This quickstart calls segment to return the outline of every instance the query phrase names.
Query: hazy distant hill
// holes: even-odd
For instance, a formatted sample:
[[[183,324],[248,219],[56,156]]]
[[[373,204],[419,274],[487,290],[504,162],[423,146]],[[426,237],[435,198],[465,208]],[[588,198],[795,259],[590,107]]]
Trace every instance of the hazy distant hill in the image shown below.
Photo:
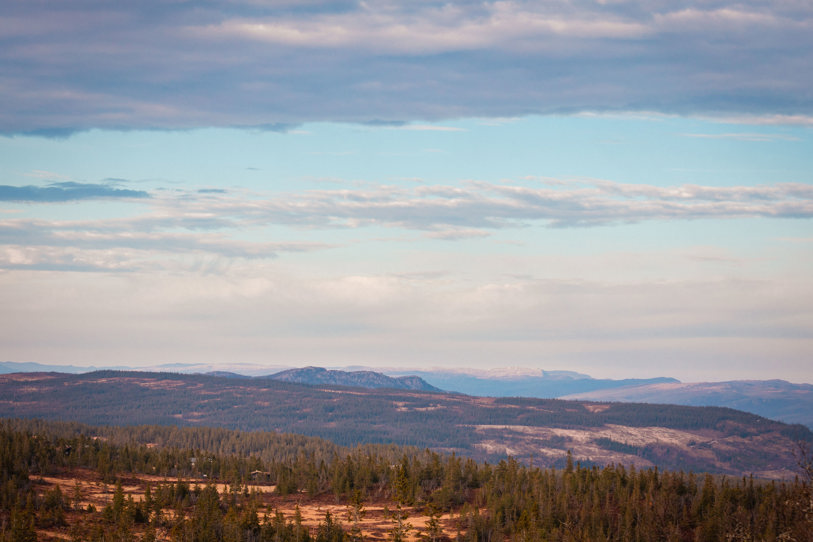
[[[229,371],[210,371],[210,372],[203,373],[210,376],[212,376],[227,378],[251,378],[248,376],[237,373]]]
[[[540,371],[535,374],[512,374],[511,372],[479,375],[456,372],[432,371],[418,371],[414,373],[431,384],[446,390],[479,396],[556,398],[605,401],[654,403],[694,406],[717,406],[737,409],[788,423],[799,423],[813,429],[813,384],[795,384],[780,380],[683,383],[673,378],[629,379],[595,379],[583,374],[563,371]]]
[[[373,389],[303,385],[264,378],[228,378],[193,374],[100,371],[86,374],[33,373],[0,375],[0,417],[38,418],[110,425],[174,425],[215,426],[245,430],[273,430],[326,438],[344,446],[362,443],[396,443],[495,461],[510,456],[545,467],[563,467],[568,449],[582,463],[603,465],[611,463],[742,475],[753,474],[765,477],[788,477],[796,473],[796,441],[813,442],[813,433],[802,426],[791,426],[728,408],[584,402],[526,398],[493,398],[411,390]]]
[[[0,363],[0,374],[5,374],[27,372],[56,372],[76,374],[102,370],[141,371],[212,374],[230,375],[236,377],[248,377],[266,375],[272,370],[280,370],[287,367],[275,366],[265,366],[246,364],[229,364],[225,366],[208,364],[178,363],[168,363],[146,367],[120,366],[86,366],[64,365],[42,364],[34,362],[18,362],[6,361]]]
[[[318,367],[307,367],[299,369],[291,369],[274,374],[267,377],[276,380],[311,385],[326,385],[371,388],[383,388],[439,392],[441,390],[429,384],[419,377],[410,375],[397,377],[391,377],[374,371],[350,371],[330,370]]]
[[[96,367],[86,367],[70,366],[48,365],[31,362],[13,362],[8,361],[4,362],[0,362],[0,374],[4,374],[28,372],[47,372],[80,373],[89,372],[100,369]]]
[[[795,384],[780,380],[767,381],[737,381],[706,383],[660,383],[571,394],[565,398],[599,401],[610,401],[677,404],[695,406],[724,406],[758,414],[765,417],[791,423],[799,423],[813,429],[813,384]]]
[[[540,371],[536,374],[500,374],[476,375],[460,372],[428,371],[412,371],[427,382],[442,389],[471,395],[499,397],[522,397],[555,398],[577,393],[642,385],[665,383],[680,383],[677,379],[664,377],[647,379],[596,379],[584,374],[567,371]]]

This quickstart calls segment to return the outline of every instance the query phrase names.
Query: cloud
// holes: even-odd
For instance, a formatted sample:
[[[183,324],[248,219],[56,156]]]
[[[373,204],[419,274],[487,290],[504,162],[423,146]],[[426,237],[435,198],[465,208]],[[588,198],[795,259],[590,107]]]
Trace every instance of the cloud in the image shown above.
[[[291,242],[247,241],[239,238],[237,225],[233,221],[202,216],[162,216],[154,214],[127,218],[106,220],[64,221],[29,219],[0,220],[0,269],[23,269],[77,271],[131,271],[175,268],[184,257],[214,258],[224,262],[234,260],[273,260],[283,253],[300,253],[330,248],[331,244],[316,242]],[[188,231],[179,233],[179,227]]]
[[[671,3],[637,1],[604,3],[582,0],[571,2],[492,1],[488,2],[316,2],[297,7],[277,2],[208,2],[204,8],[186,2],[73,3],[5,2],[0,10],[0,29],[7,40],[0,53],[1,132],[62,136],[85,129],[185,129],[210,126],[287,130],[309,121],[405,124],[464,117],[501,118],[532,114],[649,112],[734,118],[773,123],[809,123],[813,110],[809,89],[813,83],[813,9],[807,3],[721,0]]]
[[[688,133],[684,136],[689,137],[703,139],[727,139],[739,141],[758,142],[789,141],[799,141],[800,139],[796,137],[779,134],[757,133],[710,133],[706,134],[702,133]]]
[[[266,261],[285,254],[323,250],[344,244],[287,239],[319,237],[327,230],[340,231],[346,240],[373,242],[364,231],[372,227],[421,232],[424,239],[450,242],[482,239],[500,230],[535,227],[550,228],[582,228],[657,221],[760,218],[813,219],[813,186],[795,183],[760,186],[721,187],[696,185],[663,186],[628,184],[592,179],[560,180],[541,179],[537,184],[518,185],[470,181],[457,185],[410,186],[368,185],[360,189],[328,189],[279,194],[219,190],[160,191],[142,196],[147,209],[139,207],[140,214],[112,219],[78,220],[53,220],[17,217],[0,219],[0,247],[7,249],[6,258],[0,258],[0,268],[49,268],[62,265],[113,270],[138,269],[154,266],[161,259],[176,261],[188,256]],[[24,199],[17,193],[14,200],[45,204],[70,199],[64,194],[44,196],[36,190]],[[83,197],[105,197],[112,193],[95,185],[81,185]],[[59,190],[69,190],[74,183],[60,183]],[[270,231],[274,231],[274,240],[269,240]]]
[[[149,194],[144,191],[115,188],[108,185],[70,182],[57,182],[44,187],[36,186],[20,186],[0,185],[0,201],[33,202],[43,203],[47,202],[53,203],[91,199],[117,199],[148,198]]]
[[[434,231],[427,234],[429,238],[453,241],[460,240],[488,237],[490,233],[482,230],[469,228],[453,228]]]
[[[726,115],[718,116],[712,120],[735,124],[745,124],[758,126],[777,125],[800,126],[813,126],[813,115],[774,114],[765,114],[761,115],[751,114],[741,114],[739,115]]]
[[[187,202],[187,213],[209,213],[215,216],[231,216],[240,222],[260,224],[284,224],[302,227],[327,228],[356,228],[374,225],[433,231],[436,236],[448,238],[471,236],[459,233],[517,227],[533,224],[554,227],[582,227],[653,221],[748,218],[813,218],[813,187],[798,183],[758,186],[721,187],[690,185],[667,187],[628,184],[593,180],[570,182],[539,188],[471,181],[462,186],[419,186],[412,188],[381,186],[364,190],[315,190],[247,202],[239,198],[219,198]]]
[[[467,130],[462,128],[450,126],[432,125],[411,124],[409,125],[405,125],[401,127],[396,127],[393,129],[399,129],[415,131],[427,131],[450,132],[462,132]]]

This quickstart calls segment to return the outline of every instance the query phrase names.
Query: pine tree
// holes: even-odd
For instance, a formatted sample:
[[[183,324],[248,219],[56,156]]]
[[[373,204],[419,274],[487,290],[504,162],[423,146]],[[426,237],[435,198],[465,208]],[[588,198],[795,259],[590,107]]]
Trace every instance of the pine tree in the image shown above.
[[[16,507],[11,511],[10,540],[12,542],[36,542],[37,538],[34,522],[34,515],[32,510],[27,507],[25,508]]]
[[[443,534],[440,522],[440,512],[434,504],[430,503],[427,507],[426,512],[428,518],[426,525],[426,532],[423,537],[423,540],[430,542],[437,542]]]
[[[411,523],[406,522],[409,516],[407,510],[402,507],[401,503],[397,503],[394,511],[384,510],[388,514],[393,525],[390,531],[390,536],[389,540],[393,542],[404,542],[407,540],[407,536],[412,527]]]
[[[325,521],[318,526],[317,531],[316,542],[344,542],[345,538],[345,534],[339,522],[334,520],[332,515],[328,510],[325,514]]]
[[[359,542],[363,541],[363,535],[361,527],[361,523],[366,513],[364,507],[364,503],[361,490],[355,489],[348,505],[347,516],[347,520],[351,523],[351,527],[349,533],[350,540],[354,542]]]

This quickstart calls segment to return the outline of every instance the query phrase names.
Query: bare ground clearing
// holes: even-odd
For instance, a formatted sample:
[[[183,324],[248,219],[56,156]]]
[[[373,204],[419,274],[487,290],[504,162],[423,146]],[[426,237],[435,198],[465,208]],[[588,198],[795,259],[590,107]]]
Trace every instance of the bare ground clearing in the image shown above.
[[[58,485],[64,496],[70,500],[70,509],[66,514],[67,526],[38,530],[38,540],[43,541],[71,540],[71,525],[92,521],[87,510],[89,504],[99,512],[113,501],[116,484],[103,482],[99,473],[86,469],[74,469],[60,473],[34,478],[39,495],[43,495]],[[348,530],[351,525],[348,516],[349,504],[337,500],[332,494],[323,494],[311,497],[304,493],[281,496],[274,493],[276,486],[271,484],[251,483],[240,486],[238,493],[256,492],[264,508],[259,511],[261,520],[265,512],[270,516],[279,511],[288,520],[293,520],[298,509],[304,525],[314,534],[328,512]],[[222,482],[134,474],[121,478],[121,484],[125,497],[132,497],[134,502],[143,502],[147,485],[151,485],[153,492],[158,484],[173,484],[180,481],[188,483],[191,488],[214,485],[222,496],[237,488]],[[364,517],[359,523],[366,541],[382,541],[388,539],[393,523],[389,511],[395,509],[395,504],[388,501],[370,500],[364,503]],[[417,542],[425,529],[429,518],[419,507],[407,507],[408,523],[412,527],[406,539],[411,542]],[[457,534],[457,518],[451,513],[440,516],[440,523],[445,536],[452,538]],[[157,540],[170,541],[168,529],[158,529]],[[164,509],[161,514],[170,519],[174,518],[174,510]]]

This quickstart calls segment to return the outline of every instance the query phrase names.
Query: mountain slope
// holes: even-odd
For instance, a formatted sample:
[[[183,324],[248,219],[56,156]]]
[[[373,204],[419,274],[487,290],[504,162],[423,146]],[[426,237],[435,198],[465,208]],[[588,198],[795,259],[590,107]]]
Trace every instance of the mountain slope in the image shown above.
[[[442,390],[429,384],[419,377],[410,375],[397,377],[391,377],[374,371],[350,371],[330,370],[318,367],[307,367],[299,369],[291,369],[274,374],[267,377],[276,380],[311,385],[325,385],[370,388],[382,388],[438,392]]]
[[[0,417],[40,418],[109,425],[179,425],[212,426],[245,430],[272,430],[326,438],[343,446],[364,443],[396,443],[461,454],[478,459],[498,460],[510,455],[542,467],[564,466],[567,450],[584,463],[604,464],[615,463],[699,471],[780,478],[794,475],[796,440],[813,441],[813,433],[801,426],[790,426],[731,409],[613,403],[602,404],[544,399],[514,398],[488,398],[404,390],[314,387],[266,379],[245,379],[162,373],[102,371],[78,375],[38,373],[0,375]]]

